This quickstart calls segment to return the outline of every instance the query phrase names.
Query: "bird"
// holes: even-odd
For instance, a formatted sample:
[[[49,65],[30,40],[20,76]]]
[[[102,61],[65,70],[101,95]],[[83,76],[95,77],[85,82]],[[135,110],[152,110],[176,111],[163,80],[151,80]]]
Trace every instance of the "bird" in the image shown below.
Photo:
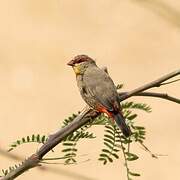
[[[70,66],[71,66],[75,72],[77,84],[79,90],[82,97],[86,103],[88,105],[93,109],[97,111],[97,112],[104,113],[110,118],[114,120],[121,131],[125,137],[129,137],[132,134],[130,129],[128,125],[126,124],[125,119],[121,111],[121,107],[118,94],[117,89],[113,81],[109,75],[108,73],[107,73],[102,69],[98,67],[96,63],[93,59],[86,55],[77,55],[71,60],[66,64]]]

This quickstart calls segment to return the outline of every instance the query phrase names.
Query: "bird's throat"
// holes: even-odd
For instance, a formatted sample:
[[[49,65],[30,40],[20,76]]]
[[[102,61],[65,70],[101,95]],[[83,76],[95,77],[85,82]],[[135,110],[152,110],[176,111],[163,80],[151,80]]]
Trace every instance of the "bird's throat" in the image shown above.
[[[74,66],[73,69],[76,75],[82,74],[81,73],[81,71],[79,66]]]

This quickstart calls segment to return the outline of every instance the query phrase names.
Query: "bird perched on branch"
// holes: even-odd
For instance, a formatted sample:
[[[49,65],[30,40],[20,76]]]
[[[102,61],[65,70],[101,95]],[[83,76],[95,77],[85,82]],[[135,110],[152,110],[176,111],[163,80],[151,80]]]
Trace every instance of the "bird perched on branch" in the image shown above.
[[[92,108],[100,112],[105,113],[111,118],[115,120],[116,123],[126,137],[128,137],[132,134],[130,129],[125,122],[125,119],[122,114],[117,92],[116,87],[113,82],[109,75],[103,70],[99,68],[96,64],[94,60],[86,55],[78,55],[67,64],[72,67],[76,75],[77,84],[80,91],[80,93],[85,102]]]

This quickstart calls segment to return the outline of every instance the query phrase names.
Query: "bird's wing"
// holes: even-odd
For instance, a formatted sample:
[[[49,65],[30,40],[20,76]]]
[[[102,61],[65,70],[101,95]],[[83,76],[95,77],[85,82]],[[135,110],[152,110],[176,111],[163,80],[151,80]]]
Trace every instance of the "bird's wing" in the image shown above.
[[[97,103],[98,103],[103,106],[108,110],[110,111],[119,110],[119,106],[118,95],[116,88],[112,80],[107,73],[102,70],[96,66],[97,67],[88,68],[85,73],[83,79],[83,81],[88,92],[91,97],[96,99]]]

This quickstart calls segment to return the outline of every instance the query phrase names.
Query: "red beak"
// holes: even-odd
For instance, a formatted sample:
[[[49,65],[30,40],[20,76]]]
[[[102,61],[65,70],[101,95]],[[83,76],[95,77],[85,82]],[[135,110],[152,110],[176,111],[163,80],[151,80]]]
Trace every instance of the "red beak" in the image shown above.
[[[72,66],[74,66],[74,60],[72,60],[68,62],[67,65]]]

